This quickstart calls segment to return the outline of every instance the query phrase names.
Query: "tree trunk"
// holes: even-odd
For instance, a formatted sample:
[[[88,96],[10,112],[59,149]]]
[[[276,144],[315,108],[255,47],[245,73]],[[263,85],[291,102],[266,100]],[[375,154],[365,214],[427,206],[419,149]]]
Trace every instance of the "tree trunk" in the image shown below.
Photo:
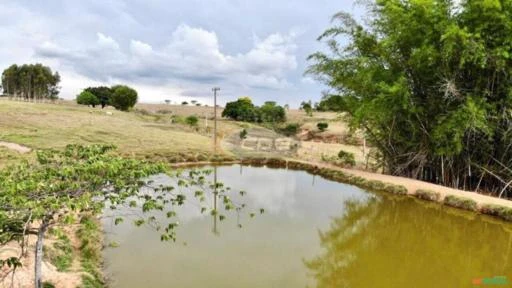
[[[43,248],[43,244],[45,233],[48,227],[48,223],[47,222],[43,220],[40,227],[39,226],[38,232],[35,251],[35,264],[34,262],[35,270],[35,288],[41,288],[43,287],[42,278],[42,270]]]

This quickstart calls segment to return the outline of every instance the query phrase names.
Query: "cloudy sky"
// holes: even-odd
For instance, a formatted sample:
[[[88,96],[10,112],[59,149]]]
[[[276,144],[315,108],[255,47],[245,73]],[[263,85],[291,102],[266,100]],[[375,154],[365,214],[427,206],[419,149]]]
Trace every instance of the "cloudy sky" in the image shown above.
[[[314,39],[329,26],[331,16],[338,11],[355,12],[359,7],[354,6],[352,0],[267,0],[92,0],[0,0],[0,66],[2,70],[13,64],[38,62],[48,65],[62,74],[61,97],[71,99],[85,87],[93,85],[107,85],[125,83],[136,88],[142,102],[162,102],[165,98],[177,102],[194,99],[211,105],[211,87],[221,86],[220,102],[224,103],[240,96],[250,96],[258,104],[268,100],[275,100],[282,104],[298,105],[302,100],[318,100],[324,87],[303,74],[307,65],[306,56],[324,47]]]

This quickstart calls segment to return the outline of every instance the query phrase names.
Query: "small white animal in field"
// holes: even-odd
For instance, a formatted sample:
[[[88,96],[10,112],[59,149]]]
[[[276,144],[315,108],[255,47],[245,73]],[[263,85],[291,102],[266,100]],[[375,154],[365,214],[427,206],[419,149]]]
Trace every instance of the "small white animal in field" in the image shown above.
[[[111,112],[106,112],[106,115],[112,116],[114,114]]]

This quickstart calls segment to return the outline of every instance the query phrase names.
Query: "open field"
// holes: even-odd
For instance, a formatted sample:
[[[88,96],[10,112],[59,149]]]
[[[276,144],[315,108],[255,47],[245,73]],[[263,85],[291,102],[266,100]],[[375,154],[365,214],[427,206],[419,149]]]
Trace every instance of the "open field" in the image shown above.
[[[98,143],[113,144],[118,146],[120,153],[148,157],[182,152],[191,153],[206,153],[211,151],[212,143],[210,137],[195,132],[190,128],[180,124],[173,124],[168,121],[156,121],[150,117],[134,113],[121,112],[109,109],[94,109],[69,103],[59,104],[48,104],[7,101],[0,101],[0,140],[21,144],[33,149],[42,148],[61,148],[68,144],[85,144]]]
[[[60,101],[56,104],[19,102],[0,99],[0,140],[24,145],[32,149],[51,148],[61,148],[68,144],[85,144],[100,143],[117,145],[120,154],[152,159],[170,159],[177,154],[190,155],[211,154],[213,142],[213,107],[154,104],[138,104],[133,112],[122,112],[108,108],[104,109],[81,106],[71,101]],[[265,155],[235,148],[224,140],[236,138],[242,129],[247,129],[250,137],[265,137],[270,134],[275,138],[280,136],[268,129],[255,124],[232,121],[220,118],[222,108],[218,108],[218,139],[224,149],[220,152],[229,155],[235,150],[238,156]],[[310,117],[300,110],[289,110],[289,123],[303,123],[303,129],[315,131],[317,121],[330,121],[328,130],[318,134],[339,136],[348,131],[343,123],[339,121],[336,113],[327,112],[317,113]],[[298,156],[318,162],[323,154],[336,155],[340,148],[355,153],[357,162],[363,162],[362,150],[357,146],[298,141],[305,149],[298,149]],[[1,166],[11,163],[11,159],[28,158],[5,148],[0,147]],[[185,116],[196,115],[199,119],[198,127],[191,127],[184,122]]]

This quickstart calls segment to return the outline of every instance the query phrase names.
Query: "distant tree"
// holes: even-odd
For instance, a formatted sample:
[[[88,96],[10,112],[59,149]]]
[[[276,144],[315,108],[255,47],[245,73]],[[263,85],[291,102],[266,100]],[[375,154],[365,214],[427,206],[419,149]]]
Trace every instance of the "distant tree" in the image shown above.
[[[282,128],[279,129],[279,132],[287,136],[292,136],[297,134],[299,130],[300,126],[298,123],[290,123],[288,124]]]
[[[35,101],[40,100],[54,100],[58,98],[60,77],[58,72],[53,73],[50,68],[41,64],[25,64],[20,66],[13,64],[2,72],[2,85],[4,93],[12,97]]]
[[[317,124],[317,128],[321,131],[323,132],[324,131],[328,128],[328,123],[324,122],[320,122],[318,123]]]
[[[248,133],[246,129],[243,129],[239,134],[240,139],[242,140],[247,138],[247,135]]]
[[[356,163],[354,154],[349,152],[343,151],[345,150],[340,150],[338,154],[338,158],[342,161],[342,163],[347,165],[350,166],[355,166]]]
[[[84,90],[76,97],[77,104],[91,106],[94,108],[95,108],[95,106],[100,104],[100,100],[92,93]]]
[[[271,122],[273,123],[278,122],[282,122],[286,121],[286,113],[283,107],[277,105],[276,102],[270,101],[266,101],[264,105],[259,108],[259,114],[262,122]]]
[[[300,109],[304,111],[305,111],[308,116],[312,116],[313,107],[312,106],[311,101],[307,102],[305,102],[303,101],[300,106]]]
[[[112,88],[111,88],[104,86],[101,86],[97,87],[89,87],[84,90],[95,95],[98,99],[103,108],[107,105],[109,105],[111,100],[113,91]]]
[[[250,98],[246,97],[242,97],[236,101],[227,103],[225,108],[222,113],[222,117],[230,118],[238,121],[257,122],[259,119],[257,108],[253,104]]]
[[[166,98],[165,102],[168,106],[171,102],[171,100],[167,99]]]
[[[197,126],[199,120],[197,116],[193,115],[186,117],[185,121],[188,125],[193,126]]]
[[[185,106],[189,104],[187,101],[184,101],[180,104],[184,106]]]
[[[197,102],[197,100],[191,100],[191,103],[195,105]]]
[[[338,95],[334,95],[326,94],[319,103],[317,107],[318,112],[319,111],[332,111],[339,112],[344,111],[345,107],[345,101],[344,101],[342,96]]]
[[[201,103],[196,103],[195,105],[198,107],[202,106]]]
[[[127,86],[122,85],[118,85],[111,88],[113,92],[110,103],[114,107],[118,110],[127,111],[135,106],[136,102],[137,104],[138,96],[137,91]]]
[[[288,111],[290,109],[289,104],[286,104],[283,106],[286,111]]]

